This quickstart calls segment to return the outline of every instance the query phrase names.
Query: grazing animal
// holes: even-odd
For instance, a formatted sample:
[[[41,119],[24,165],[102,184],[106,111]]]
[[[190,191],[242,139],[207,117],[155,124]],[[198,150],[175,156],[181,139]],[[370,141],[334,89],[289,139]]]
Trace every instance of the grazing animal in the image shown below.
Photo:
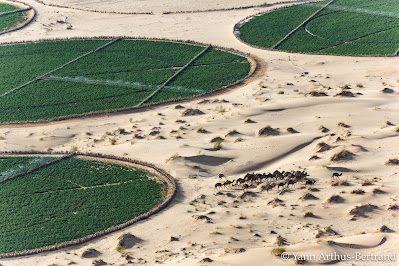
[[[288,181],[287,187],[289,187],[289,185],[295,186],[294,185],[298,182],[292,179],[291,179],[289,180]]]
[[[242,184],[246,182],[245,181],[243,178],[238,178],[236,181],[237,186],[238,184]]]
[[[332,175],[331,179],[338,178],[338,180],[341,175],[342,177],[342,173],[334,172]]]
[[[228,180],[226,181],[222,184],[224,188],[225,187],[226,187],[234,183],[233,182],[233,181]]]
[[[288,183],[285,181],[281,182],[279,182],[277,186],[278,190],[279,190],[280,187],[283,187]]]
[[[218,174],[218,178],[220,179],[226,176],[223,174]]]
[[[214,189],[218,190],[222,188],[222,184],[220,183],[216,183],[214,187]]]
[[[249,188],[250,186],[247,184],[243,184],[242,188],[245,190]]]

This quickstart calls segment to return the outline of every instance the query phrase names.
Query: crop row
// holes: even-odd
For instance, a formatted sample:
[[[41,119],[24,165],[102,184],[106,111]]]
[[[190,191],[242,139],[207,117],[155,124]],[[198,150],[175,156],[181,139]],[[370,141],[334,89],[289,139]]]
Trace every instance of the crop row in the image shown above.
[[[2,238],[0,242],[0,253],[7,253],[15,250],[20,251],[36,248],[83,237],[116,225],[121,224],[152,209],[162,201],[164,184],[148,179],[148,174],[143,171],[115,164],[71,158],[64,160],[21,177],[0,184],[0,217],[2,224],[0,231]]]

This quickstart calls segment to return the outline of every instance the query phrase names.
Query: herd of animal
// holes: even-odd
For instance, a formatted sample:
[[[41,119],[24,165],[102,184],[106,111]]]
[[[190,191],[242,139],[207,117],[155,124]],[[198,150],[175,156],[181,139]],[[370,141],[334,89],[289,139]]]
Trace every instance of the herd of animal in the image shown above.
[[[243,178],[239,178],[231,181],[227,180],[223,182],[217,182],[214,187],[215,190],[220,190],[230,188],[241,188],[245,190],[249,188],[255,184],[265,183],[265,187],[264,187],[267,192],[272,189],[276,187],[279,192],[281,188],[289,188],[289,186],[293,187],[296,183],[300,182],[304,182],[305,185],[311,186],[315,184],[317,180],[310,178],[306,178],[310,175],[304,170],[302,171],[294,170],[289,172],[276,170],[272,173],[262,173],[247,173]],[[336,172],[332,174],[332,179],[341,177],[342,173],[336,173]],[[225,176],[223,174],[219,174],[219,180]]]

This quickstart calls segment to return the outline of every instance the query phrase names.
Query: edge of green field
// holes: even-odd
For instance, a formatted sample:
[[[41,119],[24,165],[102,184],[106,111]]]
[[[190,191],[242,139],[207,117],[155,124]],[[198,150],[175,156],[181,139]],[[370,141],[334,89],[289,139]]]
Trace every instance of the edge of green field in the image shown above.
[[[6,99],[0,99],[4,103],[0,105],[0,124],[13,124],[36,123],[65,120],[73,118],[80,118],[88,116],[101,115],[125,111],[144,109],[150,106],[154,106],[174,103],[211,95],[240,84],[254,73],[257,67],[256,60],[249,55],[233,49],[218,47],[213,47],[208,51],[199,57],[186,69],[153,97],[140,106],[138,100],[132,103],[130,99],[123,97],[123,103],[105,97],[106,105],[100,105],[94,101],[96,96],[95,87],[113,86],[118,89],[118,97],[129,94],[135,97],[141,96],[127,92],[127,87],[137,87],[143,99],[161,85],[163,81],[177,71],[169,66],[164,67],[162,61],[152,61],[159,65],[159,69],[154,69],[164,76],[157,79],[155,83],[145,83],[150,79],[154,79],[155,71],[148,71],[145,75],[129,74],[137,70],[125,70],[120,73],[112,74],[103,73],[99,74],[88,72],[90,79],[85,78],[85,73],[79,73],[79,62],[84,62],[85,58],[71,64],[64,68],[17,91],[5,96]],[[34,104],[18,107],[16,99],[18,95],[33,88],[40,87],[37,91],[40,95],[46,95],[54,98],[57,94],[45,92],[49,90],[65,89],[68,84],[73,82],[78,86],[89,88],[90,97],[93,98],[93,103],[97,104],[93,110],[89,110],[88,106],[80,108],[77,104],[79,95],[70,93],[71,97],[63,100],[61,104],[75,111],[69,112],[64,111],[52,114],[48,111],[38,115],[33,112],[33,108],[42,108],[48,106],[49,110],[56,109],[55,104],[51,104],[48,97],[36,97],[28,94],[23,99],[32,98]],[[157,40],[142,38],[124,37],[122,40],[87,57],[99,61],[99,55],[103,54],[126,41],[142,41],[154,43],[163,43],[169,45],[192,47],[199,51],[206,45],[200,43],[169,40]],[[102,41],[111,38],[106,36],[85,39],[51,40],[44,40],[40,43],[54,43],[58,41]],[[11,80],[12,85],[5,84],[4,92],[8,91],[26,81],[13,74],[15,81]],[[26,43],[11,43],[7,46],[17,45],[21,47],[32,42]],[[40,107],[39,99],[44,99],[46,102],[44,107]],[[5,56],[13,56],[6,49]],[[31,74],[31,80],[40,74]],[[5,70],[13,68],[10,60],[9,66]],[[118,65],[115,71],[123,68]],[[190,60],[186,59],[182,62],[186,63]],[[136,80],[128,80],[134,76]],[[26,112],[26,117],[20,117]],[[219,75],[223,72],[228,75]],[[171,66],[176,67],[175,62]],[[42,72],[48,72],[44,68]],[[208,77],[214,77],[211,81]],[[177,66],[182,68],[183,64]],[[54,65],[56,60],[52,60]],[[149,65],[154,64],[149,61]],[[77,98],[76,102],[73,97]]]
[[[299,26],[302,22],[329,1],[323,1],[297,4],[263,12],[242,20],[235,25],[235,35],[242,42],[255,48],[282,52],[321,55],[372,57],[394,57],[399,50],[399,0],[383,0],[379,1],[355,0],[336,0],[328,6],[290,36],[276,48],[272,50],[273,46],[292,30]]]
[[[173,197],[175,193],[176,186],[173,178],[162,170],[150,164],[120,157],[97,154],[88,154],[74,153],[65,155],[61,153],[52,154],[40,153],[24,154],[0,153],[0,158],[11,158],[15,161],[24,162],[31,159],[59,155],[61,160],[14,179],[0,181],[0,215],[2,222],[0,248],[0,258],[13,257],[57,249],[86,242],[103,235],[116,231],[148,217],[166,207]],[[155,170],[157,178],[153,179],[155,175],[152,170]],[[144,204],[138,204],[143,200]]]

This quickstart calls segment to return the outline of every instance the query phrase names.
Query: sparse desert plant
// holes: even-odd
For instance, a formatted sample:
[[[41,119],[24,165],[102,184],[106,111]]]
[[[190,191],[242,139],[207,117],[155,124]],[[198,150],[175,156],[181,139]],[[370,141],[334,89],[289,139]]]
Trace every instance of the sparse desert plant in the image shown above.
[[[264,127],[259,130],[258,133],[259,136],[270,136],[279,135],[279,131],[278,130],[273,128],[269,125],[268,125]]]
[[[344,198],[340,197],[342,196],[336,195],[332,195],[327,201],[327,203],[331,203],[329,204],[336,203],[340,203],[344,202]]]
[[[246,123],[257,123],[251,119],[252,118],[248,118],[243,122]]]
[[[281,90],[277,93],[281,95],[285,93],[285,92]]]
[[[369,179],[362,179],[361,184],[363,186],[369,186],[373,185],[373,180]]]
[[[76,146],[72,146],[71,151],[75,152],[78,151],[78,147]]]
[[[304,215],[304,217],[314,217],[314,216],[313,212],[309,210],[310,211],[306,211]]]
[[[117,141],[117,139],[115,138],[110,139],[109,141],[111,145],[115,145]]]
[[[223,149],[222,148],[222,140],[218,140],[214,145],[214,149],[217,150]]]
[[[373,190],[373,194],[383,194],[386,192],[380,188],[374,188]]]
[[[243,140],[243,138],[242,137],[238,137],[238,138],[234,140],[234,143],[238,142],[242,142]]]
[[[206,134],[204,133],[209,133],[209,131],[208,131],[202,127],[201,127],[197,129],[197,133],[201,133]]]
[[[222,114],[226,112],[226,109],[222,106],[218,106],[213,110],[218,113],[222,113]]]
[[[287,130],[287,132],[292,134],[299,133],[298,131],[291,127],[288,127]]]
[[[126,247],[120,246],[122,245],[117,245],[116,247],[116,251],[121,253],[126,250]]]
[[[344,149],[339,152],[335,154],[331,157],[331,161],[335,161],[350,160],[354,157],[354,154],[351,152],[345,149]]]
[[[178,157],[179,155],[180,154],[176,153],[172,155],[165,160],[165,163],[167,163],[172,160]]]
[[[389,159],[386,163],[385,161],[385,165],[399,165],[399,159],[393,158],[394,159]]]
[[[161,135],[160,135],[159,135],[154,139],[159,140],[167,139],[163,136]]]
[[[337,125],[340,127],[349,128],[350,126],[343,122],[339,122]]]
[[[230,130],[225,136],[227,137],[228,136],[234,136],[240,134],[236,129],[234,129]]]
[[[351,194],[357,194],[358,195],[365,194],[365,191],[361,189],[356,189],[352,191],[351,190]]]
[[[278,257],[282,255],[285,251],[286,253],[286,249],[283,247],[276,247],[278,248],[274,248],[271,250],[271,254]]]

